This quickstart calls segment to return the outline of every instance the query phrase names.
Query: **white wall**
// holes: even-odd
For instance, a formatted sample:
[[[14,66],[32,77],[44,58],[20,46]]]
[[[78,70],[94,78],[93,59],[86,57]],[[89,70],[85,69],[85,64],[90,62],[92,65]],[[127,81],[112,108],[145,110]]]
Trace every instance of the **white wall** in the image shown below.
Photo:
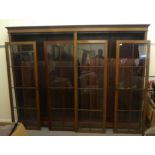
[[[4,44],[8,39],[7,31],[5,27],[8,26],[29,26],[36,25],[34,26],[45,25],[71,25],[100,24],[150,24],[148,35],[148,39],[151,40],[151,52],[150,71],[150,75],[155,75],[155,29],[154,10],[154,6],[153,1],[149,0],[145,1],[133,0],[124,1],[124,0],[111,1],[113,0],[104,1],[102,0],[88,1],[81,1],[75,2],[67,0],[61,2],[58,0],[50,4],[45,2],[46,0],[44,1],[44,5],[37,2],[37,5],[34,10],[34,6],[31,1],[29,6],[29,3],[24,3],[24,7],[27,8],[27,13],[26,11],[24,15],[22,11],[23,6],[23,5],[19,3],[16,11],[12,5],[13,4],[7,5],[7,1],[1,8],[4,14],[6,13],[6,7],[9,11],[9,13],[21,18],[28,14],[30,17],[36,20],[29,19],[17,20],[11,19],[7,20],[7,19],[0,20],[0,45],[4,45]],[[10,120],[11,116],[10,111],[9,95],[8,88],[8,83],[6,66],[5,49],[0,47],[0,120]],[[44,18],[42,19],[36,19],[38,18]],[[19,7],[20,4],[22,7]]]

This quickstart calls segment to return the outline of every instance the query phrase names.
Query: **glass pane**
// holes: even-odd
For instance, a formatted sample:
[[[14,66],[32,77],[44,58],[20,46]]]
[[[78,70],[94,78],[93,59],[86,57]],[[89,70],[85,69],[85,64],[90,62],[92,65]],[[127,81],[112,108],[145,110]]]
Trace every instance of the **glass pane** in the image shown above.
[[[142,111],[136,112],[138,111],[131,111],[130,114],[130,119],[131,123],[140,123],[141,121]]]
[[[14,81],[12,81],[13,83],[12,82],[12,87],[34,87],[35,85],[34,69],[33,67],[13,67],[9,69],[13,70],[11,71],[13,75],[12,76],[12,77]]]
[[[50,93],[49,97],[50,97],[51,108],[61,108],[59,109],[64,108],[72,108],[73,110],[74,106],[74,93],[73,89],[50,89]]]
[[[64,115],[64,121],[67,122],[74,122],[74,111],[72,110],[65,110],[63,111]]]
[[[134,110],[142,110],[144,105],[144,92],[142,91],[133,91],[132,93],[133,99],[131,103],[131,109]]]
[[[49,95],[49,101],[51,108],[51,128],[54,129],[65,129],[65,128],[69,129],[73,129],[73,121],[74,115],[73,111],[67,111],[69,110],[73,110],[74,108],[74,93],[73,89],[74,85],[74,79],[73,52],[73,43],[69,43],[62,42],[56,43],[52,42],[54,43],[48,43],[46,47],[48,56],[47,65],[48,69]]]
[[[90,112],[86,111],[82,112],[80,110],[79,115],[79,129],[81,128],[85,128],[85,130],[89,130],[91,128],[103,128],[103,112]]]
[[[142,129],[142,119],[141,115],[142,117],[142,112],[139,112],[133,111],[131,112],[130,113],[130,126],[129,124],[130,131],[134,131],[132,132],[137,131],[143,130]]]
[[[132,93],[131,95],[130,91],[119,91],[118,94],[118,109],[121,110],[129,110],[130,109],[130,105],[132,102]]]
[[[146,69],[145,67],[147,55],[147,44],[140,44],[125,43],[121,44],[120,45],[120,66],[121,68],[119,70],[119,82],[118,84],[119,88],[123,88],[138,89],[144,89],[145,87],[145,78],[144,78],[146,73]]]
[[[104,101],[104,97],[103,90],[91,89],[79,89],[78,93],[79,95],[79,109],[96,109],[103,110]]]
[[[67,64],[67,66],[71,64],[72,61],[73,63],[73,44],[71,43],[54,43],[56,44],[52,43],[54,44],[48,44],[47,47],[48,57],[48,61],[52,61],[52,62],[62,66],[66,66]]]
[[[116,128],[120,130],[121,129],[128,132],[141,132],[142,124],[141,115],[142,117],[142,111],[144,107],[144,101],[145,87],[148,85],[145,83],[146,79],[146,66],[147,54],[148,50],[147,48],[148,44],[146,43],[137,43],[133,41],[133,44],[131,41],[130,44],[127,40],[128,43],[119,43],[120,49],[121,50],[116,52],[120,52],[119,58],[118,79],[118,90],[117,88],[118,94],[118,98],[117,115]]]
[[[49,66],[48,70],[49,76],[48,74],[49,78],[49,81],[50,87],[66,87],[64,88],[69,87],[69,88],[73,87],[74,83],[73,71],[73,67],[65,68],[61,67],[61,68],[54,66],[56,67],[52,66]]]
[[[78,118],[79,128],[80,130],[93,131],[103,131],[103,108],[105,103],[104,102],[104,71],[105,67],[104,64],[105,50],[105,46],[107,46],[103,43],[86,43],[82,44],[79,44],[78,47],[78,111],[79,109]],[[91,111],[86,111],[89,110]]]
[[[119,71],[119,88],[122,88],[143,89],[145,88],[145,78],[144,76],[145,68],[141,67],[135,67],[137,68],[129,67],[127,68],[120,68]]]
[[[15,98],[14,103],[15,101],[14,106],[17,107],[15,106],[20,107],[36,107],[36,93],[35,89],[12,89],[12,91],[15,96],[14,96]]]
[[[53,129],[62,130],[63,126],[63,122],[61,121],[57,121],[55,120],[51,122],[51,128]]]
[[[79,66],[104,66],[104,53],[105,55],[104,46],[106,45],[102,44],[82,44],[78,45],[78,60]]]
[[[37,111],[35,110],[24,109],[20,110],[22,109],[18,110],[20,109],[16,110],[18,111],[18,121],[23,123],[26,127],[32,127],[37,125],[38,124]]]
[[[63,117],[63,110],[52,110],[51,113],[51,121],[61,121],[62,122],[64,118]]]
[[[117,114],[117,128],[120,129],[128,129],[129,127],[129,112],[127,111],[118,111]]]
[[[119,91],[118,98],[118,109],[121,110],[142,110],[144,101],[144,92],[142,91],[138,91],[134,90],[136,91],[128,90],[121,90],[123,91]]]
[[[74,111],[72,110],[52,110],[51,113],[51,122],[52,120],[51,125],[52,129],[67,129],[71,130],[73,129],[74,121]]]
[[[122,44],[121,42],[120,47],[120,59],[127,58],[132,59],[130,58],[135,58],[133,57],[134,55],[133,56],[134,52],[134,48],[133,44],[124,43]]]
[[[33,46],[34,45],[30,45],[26,44],[27,45],[22,44],[24,45],[20,44],[21,45],[15,44],[17,45],[11,45],[10,48],[10,52],[12,60],[11,59],[12,63],[10,63],[14,66],[33,66],[34,61]]]
[[[80,88],[103,88],[104,86],[104,67],[79,67],[78,71],[79,85]]]
[[[147,57],[147,44],[143,44],[139,43],[141,44],[129,43],[121,43],[120,46],[120,64],[122,65],[129,66],[136,65],[136,66],[138,65],[145,66],[145,61]],[[128,59],[130,60],[125,60]]]
[[[73,87],[74,83],[74,79],[73,60],[73,44],[71,43],[56,43],[54,44],[49,44],[47,45],[48,59],[48,76],[51,88],[52,87]]]

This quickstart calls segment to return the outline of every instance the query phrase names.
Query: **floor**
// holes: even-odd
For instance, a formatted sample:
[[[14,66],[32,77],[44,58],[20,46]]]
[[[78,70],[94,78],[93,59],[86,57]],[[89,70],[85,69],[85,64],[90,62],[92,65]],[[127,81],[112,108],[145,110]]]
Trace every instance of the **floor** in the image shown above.
[[[112,129],[108,129],[107,128],[106,133],[82,133],[78,132],[66,131],[49,131],[48,128],[43,128],[40,130],[27,130],[28,134],[28,135],[33,136],[141,136],[141,134],[119,134],[113,133],[113,130]]]

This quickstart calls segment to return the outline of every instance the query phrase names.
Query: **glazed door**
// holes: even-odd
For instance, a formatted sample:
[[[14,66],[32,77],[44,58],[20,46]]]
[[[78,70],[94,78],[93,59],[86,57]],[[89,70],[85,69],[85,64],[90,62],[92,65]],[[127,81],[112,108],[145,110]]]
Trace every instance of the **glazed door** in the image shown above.
[[[23,123],[26,127],[27,128],[31,128],[39,129],[40,127],[40,113],[39,106],[38,85],[38,75],[37,66],[36,47],[36,43],[34,42],[8,42],[10,43],[6,43],[6,53],[7,63],[8,73],[9,83],[10,97],[11,107],[12,117],[12,121],[19,121]]]
[[[77,72],[78,76],[77,81],[77,86],[78,106],[77,105],[78,126],[77,124],[78,131],[95,132],[104,132],[105,130],[106,114],[106,105],[107,82],[107,41],[95,40],[84,40],[80,41],[77,41],[77,61],[78,59],[77,68]]]
[[[49,41],[45,42],[44,43],[45,62],[46,64],[46,72],[48,99],[49,122],[49,128],[52,130],[73,130],[74,128],[74,79],[73,50],[73,42],[71,41]]]
[[[118,42],[117,40],[116,61],[116,80],[115,101],[115,114],[114,131],[117,132],[141,133],[144,131],[145,123],[145,114],[146,104],[148,80],[149,64],[149,41],[143,41],[123,40],[125,41],[120,40]]]

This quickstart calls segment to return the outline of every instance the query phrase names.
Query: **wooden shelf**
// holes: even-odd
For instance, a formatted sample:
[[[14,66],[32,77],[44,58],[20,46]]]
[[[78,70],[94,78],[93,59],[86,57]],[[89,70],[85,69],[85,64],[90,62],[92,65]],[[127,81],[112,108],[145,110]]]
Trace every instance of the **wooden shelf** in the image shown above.
[[[129,90],[134,91],[145,91],[145,89],[143,88],[116,88],[116,90],[125,91],[131,91]]]
[[[74,111],[74,108],[52,108],[50,109],[51,111],[54,110],[52,111],[58,110],[63,111],[64,110],[68,111],[69,110]]]
[[[79,112],[105,112],[103,110],[99,109],[78,109]]]
[[[8,66],[11,68],[34,68],[34,66],[26,65],[28,66]]]
[[[85,87],[87,88],[77,88],[80,90],[86,90],[84,89],[89,90],[104,90],[104,88],[91,88]]]
[[[145,68],[147,66],[125,66],[121,65],[123,66],[120,65],[118,66],[122,69],[123,68]]]
[[[136,109],[123,110],[118,109],[117,112],[143,112],[145,110],[134,110]]]
[[[48,87],[48,89],[59,89],[57,90],[61,89],[59,90],[70,89],[68,90],[73,89],[75,88],[73,87],[54,87],[50,86],[52,87]]]
[[[35,107],[24,107],[26,106],[21,107],[17,106],[19,107],[13,107],[14,109],[25,110],[37,110],[37,108]]]
[[[85,67],[90,68],[103,68],[105,66],[78,66],[78,68],[87,68]]]
[[[10,88],[17,89],[37,89],[37,87],[12,87]]]

